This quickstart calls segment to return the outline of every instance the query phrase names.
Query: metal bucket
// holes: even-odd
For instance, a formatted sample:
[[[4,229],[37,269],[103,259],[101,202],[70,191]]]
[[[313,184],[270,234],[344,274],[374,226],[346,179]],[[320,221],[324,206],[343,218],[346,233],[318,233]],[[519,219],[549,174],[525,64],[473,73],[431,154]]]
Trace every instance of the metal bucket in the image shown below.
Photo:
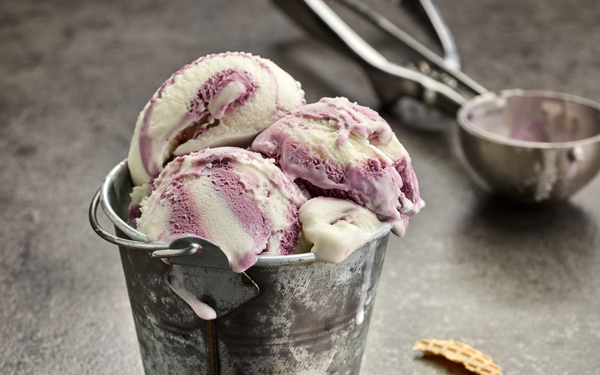
[[[126,162],[122,162],[111,171],[90,205],[90,220],[95,231],[106,240],[119,245],[121,257],[144,367],[146,375],[163,374],[261,374],[358,374],[389,234],[374,240],[352,254],[340,264],[331,264],[316,260],[313,253],[295,255],[260,257],[256,264],[243,273],[234,273],[229,267],[226,257],[217,246],[203,239],[199,239],[203,250],[197,254],[171,257],[171,266],[158,258],[157,250],[170,248],[172,252],[187,252],[187,245],[174,246],[185,250],[173,250],[174,244],[145,242],[145,236],[127,225],[123,220],[127,215],[131,182]],[[218,318],[208,321],[200,319],[188,304],[171,289],[169,281],[175,271],[185,276],[187,290],[216,310]],[[96,216],[98,203],[116,226],[117,237],[100,228]]]

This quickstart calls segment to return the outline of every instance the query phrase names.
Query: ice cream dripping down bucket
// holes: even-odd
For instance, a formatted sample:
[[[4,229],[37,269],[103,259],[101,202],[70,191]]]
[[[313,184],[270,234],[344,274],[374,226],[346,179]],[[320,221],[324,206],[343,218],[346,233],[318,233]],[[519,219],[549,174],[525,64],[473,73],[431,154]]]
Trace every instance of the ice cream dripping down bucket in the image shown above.
[[[369,77],[384,106],[392,106],[402,98],[411,98],[457,116],[459,156],[476,182],[493,193],[518,202],[538,203],[564,200],[590,182],[600,170],[600,104],[580,97],[547,91],[506,90],[499,93],[490,92],[459,70],[461,65],[454,40],[432,0],[406,0],[401,2],[407,11],[413,13],[439,43],[443,51],[443,58],[431,51],[381,15],[357,0],[341,0],[337,1],[397,40],[413,63],[402,65],[390,61],[358,35],[337,13],[322,0],[272,0],[294,20],[324,41],[337,48],[361,65]]]
[[[331,264],[316,260],[313,253],[283,256],[259,257],[258,263],[241,273],[233,273],[226,258],[216,244],[198,237],[185,237],[169,243],[152,242],[125,222],[132,185],[126,160],[110,172],[91,202],[89,216],[92,227],[102,238],[119,246],[121,258],[144,368],[146,375],[171,374],[222,374],[257,374],[358,374],[389,234],[375,239],[338,264]],[[213,320],[203,320],[170,288],[169,279],[184,276],[187,290],[216,311],[217,317]],[[116,236],[103,229],[96,218],[99,205],[115,226]],[[170,259],[170,265],[162,261],[163,256]]]

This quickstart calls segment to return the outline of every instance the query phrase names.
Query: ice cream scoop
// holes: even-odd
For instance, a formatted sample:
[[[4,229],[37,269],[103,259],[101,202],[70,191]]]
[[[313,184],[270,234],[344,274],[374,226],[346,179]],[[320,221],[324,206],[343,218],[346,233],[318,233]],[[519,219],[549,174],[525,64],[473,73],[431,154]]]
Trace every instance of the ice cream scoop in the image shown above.
[[[141,215],[137,220],[137,229],[146,235],[151,241],[168,242],[183,236],[198,236],[217,243],[228,258],[232,269],[236,272],[242,272],[256,262],[258,254],[285,255],[295,252],[300,236],[300,225],[298,221],[298,208],[307,200],[298,187],[270,160],[257,153],[234,147],[220,147],[201,151],[177,158],[169,163],[152,184],[150,195],[142,200],[140,206]]]
[[[299,83],[270,60],[239,51],[205,56],[184,67],[175,73],[158,89],[139,115],[131,142],[128,162],[134,185],[142,185],[158,175],[166,163],[174,157],[183,155],[209,147],[228,146],[248,146],[257,134],[288,111],[305,103],[304,94]]]
[[[418,185],[409,154],[395,136],[388,123],[373,110],[349,101],[345,98],[323,98],[319,102],[299,107],[280,119],[260,134],[253,143],[251,148],[277,160],[285,174],[314,195],[347,199],[371,211],[382,221],[391,223],[395,234],[401,236],[406,232],[409,216],[419,212],[425,202],[420,198]]]
[[[339,263],[345,260],[350,254],[375,238],[381,237],[390,232],[391,224],[380,222],[372,212],[350,201],[335,198],[317,197],[309,200],[300,207],[299,218],[306,241],[312,246],[311,252],[315,254],[316,259],[331,263]]]

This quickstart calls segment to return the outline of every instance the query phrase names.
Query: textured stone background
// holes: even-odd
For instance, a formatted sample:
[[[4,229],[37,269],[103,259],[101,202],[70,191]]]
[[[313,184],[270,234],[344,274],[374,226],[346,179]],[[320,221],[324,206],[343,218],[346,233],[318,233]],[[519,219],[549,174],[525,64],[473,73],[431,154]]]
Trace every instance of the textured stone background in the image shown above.
[[[174,71],[203,54],[240,49],[270,58],[301,81],[310,102],[325,96],[341,95],[377,109],[377,99],[362,71],[354,64],[307,36],[267,1],[65,1],[3,0],[0,4],[0,158],[0,240],[0,366],[2,374],[110,374],[139,375],[143,373],[117,249],[94,235],[86,219],[90,199],[111,167],[125,158],[137,114],[159,85]],[[493,357],[507,375],[597,374],[600,334],[600,177],[563,205],[541,208],[519,207],[494,199],[474,186],[455,156],[452,139],[453,120],[422,112],[430,125],[427,130],[415,129],[393,113],[384,114],[412,156],[427,207],[412,220],[407,237],[391,239],[363,364],[363,374],[465,374],[465,370],[441,360],[425,358],[409,350],[418,338],[451,338],[469,343]],[[459,45],[466,72],[490,90],[519,87],[567,92],[600,102],[600,7],[597,0],[575,1],[459,0],[437,2]],[[397,48],[376,39],[374,43],[402,60]]]

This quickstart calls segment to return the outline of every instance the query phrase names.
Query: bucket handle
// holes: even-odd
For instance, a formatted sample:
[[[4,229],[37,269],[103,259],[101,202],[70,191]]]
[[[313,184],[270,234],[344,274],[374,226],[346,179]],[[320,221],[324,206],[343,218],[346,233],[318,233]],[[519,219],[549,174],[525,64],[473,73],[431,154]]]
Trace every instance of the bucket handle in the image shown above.
[[[181,242],[176,240],[170,243],[160,242],[145,242],[135,241],[119,237],[112,234],[105,230],[100,224],[97,218],[97,212],[100,200],[101,188],[95,194],[91,202],[89,209],[89,221],[94,231],[105,240],[119,246],[139,250],[152,251],[152,257],[157,258],[161,258],[176,257],[192,255],[199,251],[201,247],[198,243],[188,243],[182,246]]]

